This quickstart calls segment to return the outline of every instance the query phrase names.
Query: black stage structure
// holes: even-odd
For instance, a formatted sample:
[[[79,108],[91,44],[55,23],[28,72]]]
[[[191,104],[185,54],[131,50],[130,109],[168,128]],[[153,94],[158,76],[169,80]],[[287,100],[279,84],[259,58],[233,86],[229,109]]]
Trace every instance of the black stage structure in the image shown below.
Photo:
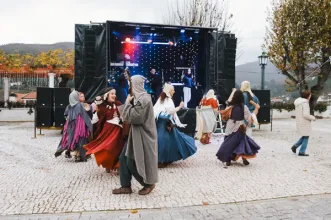
[[[128,68],[132,75],[139,74],[149,78],[149,72],[151,68],[155,68],[158,73],[163,75],[163,82],[172,82],[175,86],[177,95],[175,95],[174,100],[177,106],[182,99],[181,75],[190,71],[195,81],[195,87],[192,91],[192,100],[188,107],[195,108],[206,91],[211,88],[215,90],[221,104],[225,103],[235,85],[235,67],[237,40],[234,34],[226,32],[220,32],[214,28],[188,27],[168,25],[125,22],[113,21],[108,21],[104,23],[78,24],[75,25],[75,89],[84,92],[87,99],[94,99],[105,87],[116,85],[116,79],[120,73],[124,68]],[[148,84],[145,88],[150,91]]]

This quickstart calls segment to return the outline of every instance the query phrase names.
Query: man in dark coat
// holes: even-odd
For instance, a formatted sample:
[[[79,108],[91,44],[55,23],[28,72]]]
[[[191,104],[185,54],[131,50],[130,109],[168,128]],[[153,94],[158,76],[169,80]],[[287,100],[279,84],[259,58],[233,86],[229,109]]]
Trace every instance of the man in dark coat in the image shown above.
[[[159,73],[158,74],[154,68],[150,70],[150,78],[151,88],[154,93],[153,98],[153,102],[154,104],[157,100],[162,91],[162,77]]]

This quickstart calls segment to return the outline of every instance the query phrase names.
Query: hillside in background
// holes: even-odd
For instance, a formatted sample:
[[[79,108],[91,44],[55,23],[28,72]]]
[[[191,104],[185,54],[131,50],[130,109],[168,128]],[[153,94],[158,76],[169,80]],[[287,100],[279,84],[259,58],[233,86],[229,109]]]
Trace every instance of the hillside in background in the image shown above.
[[[25,44],[17,43],[2,45],[0,45],[0,49],[1,49],[6,53],[13,53],[16,51],[21,54],[25,54],[28,53],[33,54],[37,54],[41,52],[45,52],[49,50],[53,50],[60,49],[64,50],[71,49],[73,50],[74,48],[74,42],[58,42],[60,43],[50,44]]]
[[[239,84],[243,81],[247,80],[251,82],[251,85],[260,85],[261,83],[261,68],[259,65],[258,61],[254,62],[253,62],[240,65],[236,66],[236,83]],[[286,78],[285,76],[279,73],[280,72],[273,64],[269,62],[266,67],[265,74],[265,81],[268,82],[272,81],[276,83],[276,84],[280,84],[283,85]]]

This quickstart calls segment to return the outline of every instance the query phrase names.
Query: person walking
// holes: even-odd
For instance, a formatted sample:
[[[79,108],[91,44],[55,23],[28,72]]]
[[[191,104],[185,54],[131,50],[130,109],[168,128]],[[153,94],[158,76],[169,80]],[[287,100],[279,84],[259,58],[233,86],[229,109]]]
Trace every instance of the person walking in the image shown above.
[[[311,91],[309,90],[305,90],[301,92],[301,97],[297,98],[294,103],[295,107],[296,123],[297,130],[301,137],[298,142],[293,145],[291,149],[293,153],[296,153],[297,148],[301,147],[299,151],[299,156],[309,156],[309,154],[306,154],[306,151],[308,143],[309,137],[311,134],[312,130],[311,121],[315,121],[317,119],[312,115],[310,115],[310,112],[309,101],[311,97]]]
[[[122,114],[123,122],[129,123],[131,126],[128,138],[120,157],[120,179],[121,187],[112,191],[113,194],[132,194],[131,182],[132,176],[144,187],[139,191],[139,195],[146,195],[152,192],[155,187],[155,184],[158,180],[158,161],[157,142],[158,144],[156,125],[151,97],[144,88],[145,78],[139,75],[131,77],[132,90],[133,96],[129,95],[124,105]]]

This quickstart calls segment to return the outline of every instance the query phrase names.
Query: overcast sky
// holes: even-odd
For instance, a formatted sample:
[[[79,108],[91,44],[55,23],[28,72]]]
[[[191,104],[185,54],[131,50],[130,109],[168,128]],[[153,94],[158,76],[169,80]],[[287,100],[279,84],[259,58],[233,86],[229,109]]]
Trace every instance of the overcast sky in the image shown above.
[[[167,2],[171,3],[177,0],[0,0],[0,44],[17,43],[43,43],[48,44],[66,41],[74,41],[74,24],[78,23],[87,24],[91,21],[102,22],[109,20],[129,21],[151,23],[162,23],[162,18],[165,14]],[[241,55],[236,65],[244,63],[255,61],[262,51],[261,46],[264,40],[266,23],[267,9],[270,5],[271,0],[229,0],[228,12],[233,14],[233,30],[240,41],[237,55]]]

